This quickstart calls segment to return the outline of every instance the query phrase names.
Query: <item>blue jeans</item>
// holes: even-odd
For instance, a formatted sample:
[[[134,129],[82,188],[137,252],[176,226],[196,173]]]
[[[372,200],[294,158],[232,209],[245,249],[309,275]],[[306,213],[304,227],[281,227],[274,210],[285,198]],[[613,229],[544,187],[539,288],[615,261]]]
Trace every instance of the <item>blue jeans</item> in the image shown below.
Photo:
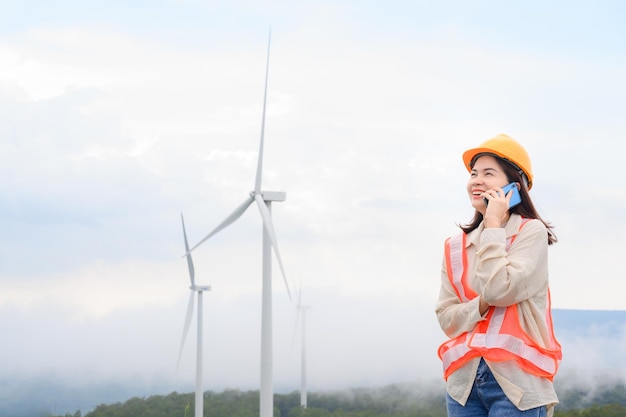
[[[520,416],[527,417],[545,417],[547,412],[546,407],[543,406],[523,411],[519,410],[506,396],[497,382],[486,363],[481,359],[473,386],[465,406],[462,406],[448,395],[446,399],[448,417],[516,417]]]

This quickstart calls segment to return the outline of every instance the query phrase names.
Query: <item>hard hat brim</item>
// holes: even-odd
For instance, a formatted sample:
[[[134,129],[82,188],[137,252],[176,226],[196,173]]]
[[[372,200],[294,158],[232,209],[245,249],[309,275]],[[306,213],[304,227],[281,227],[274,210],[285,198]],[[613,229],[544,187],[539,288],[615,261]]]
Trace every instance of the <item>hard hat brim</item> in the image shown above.
[[[463,153],[463,160],[466,168],[470,173],[472,169],[472,163],[477,156],[481,154],[492,154],[497,156],[508,161],[507,157],[499,151],[489,148],[481,147],[470,149]]]

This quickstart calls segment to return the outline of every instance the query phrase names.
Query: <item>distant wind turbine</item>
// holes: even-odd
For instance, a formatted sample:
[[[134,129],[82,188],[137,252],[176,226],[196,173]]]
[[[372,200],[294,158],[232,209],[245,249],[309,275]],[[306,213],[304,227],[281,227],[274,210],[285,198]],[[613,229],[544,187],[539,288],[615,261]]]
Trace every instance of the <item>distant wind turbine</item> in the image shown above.
[[[195,274],[193,261],[190,253],[183,216],[181,212],[181,219],[188,267],[190,278],[190,293],[179,353],[176,370],[178,370],[180,363],[184,346],[189,329],[193,313],[194,301],[194,293],[197,293],[198,302],[197,309],[197,346],[196,369],[195,400],[195,406],[194,417],[203,417],[203,320],[203,299],[202,295],[204,291],[210,291],[211,287],[196,285],[195,280]]]
[[[261,191],[263,161],[264,135],[270,51],[271,29],[268,40],[265,82],[260,142],[254,190],[250,192],[248,197],[224,220],[213,230],[187,252],[188,254],[214,235],[234,222],[243,214],[252,203],[256,202],[262,218],[263,227],[262,305],[261,346],[260,417],[273,417],[273,386],[272,307],[271,253],[273,249],[280,268],[290,301],[291,295],[279,251],[271,215],[271,202],[283,202],[287,195],[283,192]]]
[[[300,397],[300,406],[303,408],[307,408],[307,377],[306,372],[307,368],[306,351],[306,311],[312,307],[301,304],[301,291],[299,291],[297,309],[296,324],[299,318],[301,326],[301,374]]]

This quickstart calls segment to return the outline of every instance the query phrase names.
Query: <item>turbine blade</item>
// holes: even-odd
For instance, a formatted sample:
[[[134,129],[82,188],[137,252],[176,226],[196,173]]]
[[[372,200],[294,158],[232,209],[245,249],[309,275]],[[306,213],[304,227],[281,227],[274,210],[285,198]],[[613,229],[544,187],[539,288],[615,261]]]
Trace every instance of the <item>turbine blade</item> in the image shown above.
[[[292,300],[290,290],[280,255],[277,242],[271,217],[271,214],[262,197],[260,194],[255,194],[255,199],[259,208],[263,221],[263,225],[268,234],[281,271],[290,301]]]
[[[194,299],[195,291],[191,290],[187,309],[183,331],[181,343],[180,345],[178,358],[176,368],[176,374],[178,371],[179,367],[185,342],[187,337],[193,313],[194,303]]]
[[[190,253],[207,240],[214,235],[231,224],[239,218],[246,210],[252,203],[254,199],[252,196],[250,196],[239,206],[223,221],[212,231],[199,242],[189,250],[186,253],[186,255]]]
[[[258,193],[261,191],[262,175],[263,158],[264,144],[264,137],[265,121],[266,113],[267,91],[268,82],[269,64],[270,51],[271,35],[271,27],[270,30],[268,40],[265,81],[263,102],[262,119],[260,140],[260,144],[258,158],[254,192]]]
[[[181,219],[183,231],[185,247],[187,261],[188,267],[191,283],[192,286],[195,286],[195,271],[193,262],[189,249],[185,226],[183,215],[181,212]]]

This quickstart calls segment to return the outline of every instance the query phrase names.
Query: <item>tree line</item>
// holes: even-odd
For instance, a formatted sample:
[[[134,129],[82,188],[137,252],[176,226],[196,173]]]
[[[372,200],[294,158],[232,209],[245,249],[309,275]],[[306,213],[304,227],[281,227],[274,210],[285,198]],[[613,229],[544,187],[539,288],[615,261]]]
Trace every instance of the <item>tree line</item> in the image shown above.
[[[445,402],[445,393],[438,390],[411,385],[394,384],[380,388],[352,389],[328,392],[314,392],[308,394],[308,408],[300,407],[300,394],[296,392],[285,394],[274,394],[274,417],[446,417]],[[123,402],[99,405],[93,410],[82,416],[80,411],[62,416],[48,416],[52,417],[193,417],[194,403],[194,393],[172,393],[165,395],[157,395],[141,398],[135,397]],[[571,388],[560,392],[561,403],[556,408],[554,417],[626,417],[626,388],[623,383],[615,383],[592,391],[579,388]],[[220,393],[208,391],[204,395],[204,417],[257,417],[259,413],[259,392],[228,389]]]

